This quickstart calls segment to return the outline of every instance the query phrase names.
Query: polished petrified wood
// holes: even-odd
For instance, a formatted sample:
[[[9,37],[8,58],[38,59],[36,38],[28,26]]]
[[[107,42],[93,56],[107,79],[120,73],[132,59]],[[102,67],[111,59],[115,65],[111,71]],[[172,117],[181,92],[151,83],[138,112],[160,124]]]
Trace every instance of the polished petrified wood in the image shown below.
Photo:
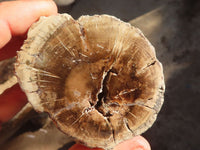
[[[17,61],[15,65],[16,72],[20,85],[27,95],[29,102],[33,105],[34,109],[40,112],[48,112],[50,116],[60,130],[90,147],[100,147],[108,149],[125,140],[142,133],[152,126],[161,107],[163,102],[164,86],[163,72],[161,63],[156,58],[154,48],[144,36],[140,30],[127,23],[125,23],[114,17],[106,15],[84,16],[80,17],[77,21],[67,14],[60,14],[56,16],[43,17],[36,23],[32,25],[28,33],[28,37],[18,54]]]

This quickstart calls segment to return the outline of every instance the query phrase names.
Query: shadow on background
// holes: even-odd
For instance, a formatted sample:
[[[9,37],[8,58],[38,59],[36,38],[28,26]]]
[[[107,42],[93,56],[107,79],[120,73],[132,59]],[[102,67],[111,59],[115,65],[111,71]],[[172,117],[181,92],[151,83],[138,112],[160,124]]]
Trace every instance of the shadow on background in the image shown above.
[[[189,149],[194,150],[198,149],[200,145],[199,141],[200,137],[199,132],[200,134],[200,116],[199,118],[200,110],[199,108],[200,104],[200,51],[199,45],[200,33],[200,1],[193,1],[185,0],[183,1],[169,3],[165,8],[160,11],[163,18],[163,23],[158,30],[158,33],[150,33],[154,36],[153,42],[157,50],[159,59],[163,64],[166,77],[166,85],[165,102],[156,122],[150,130],[143,134],[150,142],[153,150],[178,150]]]

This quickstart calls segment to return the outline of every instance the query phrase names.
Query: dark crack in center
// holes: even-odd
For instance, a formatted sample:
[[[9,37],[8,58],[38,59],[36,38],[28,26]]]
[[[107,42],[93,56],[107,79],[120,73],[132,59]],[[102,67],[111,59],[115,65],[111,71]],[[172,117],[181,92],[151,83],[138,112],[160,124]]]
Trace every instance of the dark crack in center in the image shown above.
[[[110,68],[109,72],[108,70],[104,78],[103,79],[102,88],[97,97],[98,99],[98,100],[95,106],[95,109],[102,114],[103,114],[103,116],[107,117],[112,116],[112,115],[109,110],[108,111],[105,107],[106,98],[108,94],[107,82],[109,78],[111,70]]]

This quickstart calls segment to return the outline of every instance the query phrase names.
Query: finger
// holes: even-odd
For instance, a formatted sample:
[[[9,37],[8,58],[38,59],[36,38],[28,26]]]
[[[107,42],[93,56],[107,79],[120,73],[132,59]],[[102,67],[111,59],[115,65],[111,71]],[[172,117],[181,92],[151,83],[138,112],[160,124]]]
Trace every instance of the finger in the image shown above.
[[[104,150],[100,148],[89,148],[83,145],[79,144],[75,144],[68,150]]]
[[[0,122],[5,122],[9,120],[27,103],[27,99],[24,93],[25,92],[22,92],[19,86],[19,84],[17,84],[15,85],[9,89],[8,89],[3,93],[0,96]]]
[[[41,16],[47,16],[52,15],[57,13],[57,8],[54,2],[52,1],[12,1],[10,2],[4,2],[0,3],[0,48],[2,48],[7,43],[8,43],[12,36],[13,35],[21,35],[25,34],[30,26]]]
[[[121,143],[114,148],[114,150],[151,150],[150,146],[146,139],[141,136],[137,136],[133,138],[134,139],[128,140],[126,141]],[[77,144],[73,145],[69,150],[103,150],[99,148],[94,148],[92,149],[87,147],[83,145]]]
[[[121,143],[114,148],[114,150],[151,150],[150,146],[146,139],[141,136],[137,136],[133,138],[134,139],[128,140],[126,141]]]

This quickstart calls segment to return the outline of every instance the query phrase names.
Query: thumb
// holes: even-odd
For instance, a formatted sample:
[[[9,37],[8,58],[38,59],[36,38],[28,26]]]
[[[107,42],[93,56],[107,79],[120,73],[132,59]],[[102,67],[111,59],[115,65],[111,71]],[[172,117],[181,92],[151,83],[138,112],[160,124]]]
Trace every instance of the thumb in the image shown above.
[[[123,142],[116,146],[113,150],[151,150],[150,146],[146,139],[144,137],[140,136],[138,136],[134,137],[134,138]]]
[[[113,150],[151,150],[150,146],[146,139],[141,136],[138,136],[134,137],[134,138],[123,142],[116,146]],[[80,144],[76,144],[72,146],[69,150],[101,150],[103,149],[97,148],[89,148]]]

